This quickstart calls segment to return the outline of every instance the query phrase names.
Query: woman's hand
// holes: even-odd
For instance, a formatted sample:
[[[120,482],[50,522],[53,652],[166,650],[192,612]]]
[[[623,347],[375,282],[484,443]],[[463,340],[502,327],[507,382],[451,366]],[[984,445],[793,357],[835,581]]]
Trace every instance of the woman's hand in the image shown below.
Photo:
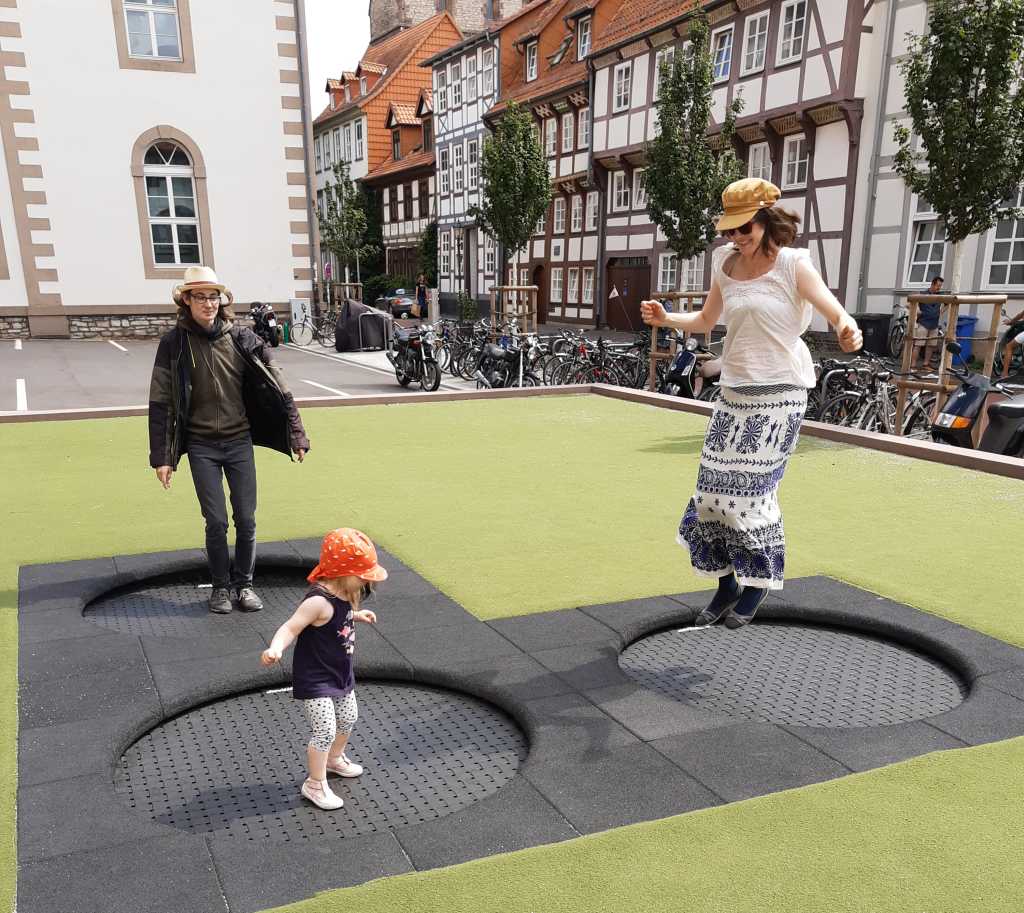
[[[281,651],[273,648],[268,648],[261,653],[261,662],[263,666],[271,666],[279,662],[281,658]]]
[[[860,350],[863,345],[863,335],[854,318],[845,312],[835,327],[838,342],[843,352],[852,353]]]
[[[641,302],[641,316],[644,322],[651,326],[665,326],[667,323],[667,313],[661,303],[656,300],[646,300]]]
[[[370,624],[375,624],[377,619],[375,613],[370,610],[357,610],[352,613],[354,620]]]

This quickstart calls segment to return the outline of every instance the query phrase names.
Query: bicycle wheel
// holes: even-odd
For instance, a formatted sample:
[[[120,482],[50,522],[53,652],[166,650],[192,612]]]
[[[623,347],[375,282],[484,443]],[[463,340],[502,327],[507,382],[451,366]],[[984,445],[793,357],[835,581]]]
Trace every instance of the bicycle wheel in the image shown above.
[[[307,346],[312,342],[314,334],[311,324],[304,320],[303,322],[296,324],[292,327],[290,338],[292,342],[299,346]]]
[[[434,362],[425,362],[420,380],[421,389],[425,392],[435,392],[439,387],[441,380],[441,371],[439,365]]]
[[[317,333],[317,338],[321,346],[332,348],[335,346],[335,327],[334,322],[324,319],[318,328]]]
[[[446,342],[442,344],[436,347],[434,353],[438,366],[441,371],[446,371],[450,362],[451,357],[451,353]]]
[[[854,423],[859,416],[862,403],[862,399],[860,395],[850,392],[837,394],[822,407],[820,414],[820,421],[832,424],[849,427]]]
[[[878,404],[872,401],[863,409],[853,422],[849,423],[851,427],[855,426],[861,430],[882,434],[886,434],[884,420],[880,414]]]
[[[888,343],[889,353],[892,358],[897,359],[901,358],[905,339],[906,329],[906,323],[902,320],[894,323],[890,331]]]

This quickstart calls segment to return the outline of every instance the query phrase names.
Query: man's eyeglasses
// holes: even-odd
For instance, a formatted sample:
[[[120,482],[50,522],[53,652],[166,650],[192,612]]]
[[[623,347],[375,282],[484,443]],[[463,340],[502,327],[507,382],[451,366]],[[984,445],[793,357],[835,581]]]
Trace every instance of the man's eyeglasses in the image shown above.
[[[191,299],[198,302],[203,302],[216,303],[221,300],[221,296],[218,294],[210,295],[206,295],[194,293],[190,293]]]
[[[721,232],[722,237],[728,238],[736,234],[745,236],[751,233],[753,225],[753,220],[752,220],[736,228],[732,228],[726,229]]]

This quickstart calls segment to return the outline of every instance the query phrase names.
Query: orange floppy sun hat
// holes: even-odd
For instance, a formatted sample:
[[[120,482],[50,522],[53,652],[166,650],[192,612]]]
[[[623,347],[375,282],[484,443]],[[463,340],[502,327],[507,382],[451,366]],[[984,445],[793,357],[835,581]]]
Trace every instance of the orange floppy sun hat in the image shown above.
[[[348,576],[355,576],[370,582],[380,582],[387,579],[387,571],[379,565],[375,547],[372,542],[363,532],[350,528],[340,528],[327,533],[322,542],[319,563],[308,576],[307,580],[311,583],[321,579],[330,579]]]

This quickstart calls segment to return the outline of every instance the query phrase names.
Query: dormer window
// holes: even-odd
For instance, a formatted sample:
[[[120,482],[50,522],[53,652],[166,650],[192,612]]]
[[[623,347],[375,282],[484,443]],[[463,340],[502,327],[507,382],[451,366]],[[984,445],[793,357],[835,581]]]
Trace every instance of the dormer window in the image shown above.
[[[534,41],[527,45],[526,52],[526,81],[533,81],[537,79],[538,73],[538,42]]]
[[[366,96],[367,92],[367,80],[365,77],[361,77],[359,83],[360,91],[360,95]]]
[[[393,158],[396,162],[401,159],[401,133],[400,129],[394,129],[392,132],[392,150]]]
[[[335,110],[337,106],[337,98],[336,94],[332,92],[331,94],[330,103],[331,110]]]
[[[589,54],[591,45],[592,21],[592,17],[584,17],[579,20],[577,27],[577,56],[579,60],[583,60]]]
[[[350,87],[346,84],[344,89],[345,99],[346,103],[351,101],[351,94]]]

